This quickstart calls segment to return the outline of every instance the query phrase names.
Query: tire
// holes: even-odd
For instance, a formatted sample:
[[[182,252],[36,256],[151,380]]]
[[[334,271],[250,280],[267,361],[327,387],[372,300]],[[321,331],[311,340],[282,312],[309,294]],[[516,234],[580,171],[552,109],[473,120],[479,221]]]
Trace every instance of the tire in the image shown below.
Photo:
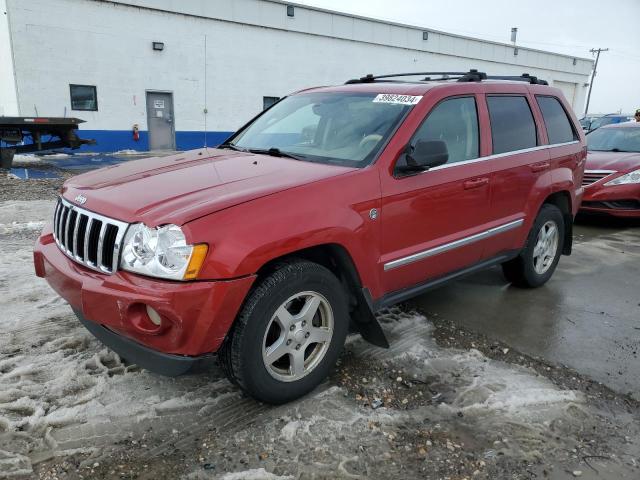
[[[515,286],[526,288],[536,288],[546,283],[554,273],[563,250],[565,229],[563,213],[555,206],[550,204],[544,204],[539,213],[528,236],[525,246],[518,257],[502,264],[503,272],[507,280]],[[541,244],[542,238],[542,229],[547,236],[554,227],[556,232],[547,241],[548,249],[543,248],[545,244]]]
[[[303,260],[295,260],[280,264],[275,271],[261,281],[250,293],[219,353],[221,366],[230,380],[258,400],[272,404],[282,404],[300,397],[311,391],[327,377],[342,350],[349,326],[349,317],[346,297],[341,284],[335,276],[323,266]]]

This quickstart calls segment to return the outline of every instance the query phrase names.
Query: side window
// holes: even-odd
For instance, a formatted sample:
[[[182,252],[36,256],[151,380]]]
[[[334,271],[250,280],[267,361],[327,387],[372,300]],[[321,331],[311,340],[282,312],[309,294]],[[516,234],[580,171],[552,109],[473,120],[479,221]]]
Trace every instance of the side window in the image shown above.
[[[537,102],[541,110],[544,120],[548,138],[549,138],[549,144],[555,144],[571,142],[578,138],[564,109],[557,98],[546,96],[536,96]]]
[[[477,158],[479,157],[479,133],[476,103],[474,97],[459,97],[442,101],[431,111],[412,139],[412,146],[419,141],[429,141],[440,140],[446,143],[449,155],[448,163],[454,163]]]
[[[493,144],[493,153],[497,154],[531,148],[537,146],[537,133],[534,118],[526,98],[522,96],[487,96],[487,102],[489,111]]]

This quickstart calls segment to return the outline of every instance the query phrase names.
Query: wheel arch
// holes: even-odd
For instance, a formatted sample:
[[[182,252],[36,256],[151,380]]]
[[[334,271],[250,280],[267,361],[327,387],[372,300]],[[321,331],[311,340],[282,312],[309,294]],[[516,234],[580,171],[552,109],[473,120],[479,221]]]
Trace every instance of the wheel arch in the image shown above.
[[[302,259],[317,263],[328,269],[347,287],[350,294],[355,296],[362,287],[361,279],[354,262],[349,252],[343,245],[335,243],[328,243],[313,246],[290,252],[270,260],[260,267],[257,272],[258,278],[263,277],[271,273],[278,268],[278,266],[284,262],[295,259]],[[349,298],[351,306],[353,300]]]
[[[556,206],[562,213],[564,220],[564,243],[562,253],[565,255],[570,255],[572,251],[573,237],[573,218],[572,201],[570,193],[564,189],[553,193],[546,197],[542,204],[548,204]]]
[[[372,298],[367,288],[363,286],[361,278],[354,261],[347,248],[340,244],[334,243],[320,244],[294,251],[272,259],[265,263],[257,272],[258,278],[263,278],[271,273],[285,262],[297,259],[302,259],[322,265],[333,273],[344,287],[347,294],[348,308],[353,327],[369,342],[382,347],[388,347],[388,343],[374,315]]]

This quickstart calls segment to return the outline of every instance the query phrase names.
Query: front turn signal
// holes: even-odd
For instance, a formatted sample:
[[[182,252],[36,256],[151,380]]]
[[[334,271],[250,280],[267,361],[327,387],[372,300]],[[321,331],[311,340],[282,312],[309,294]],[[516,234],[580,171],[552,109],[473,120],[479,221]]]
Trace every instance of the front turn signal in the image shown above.
[[[194,245],[190,260],[184,275],[183,280],[192,280],[196,279],[203,264],[208,251],[208,246],[205,244],[197,244],[199,245]]]

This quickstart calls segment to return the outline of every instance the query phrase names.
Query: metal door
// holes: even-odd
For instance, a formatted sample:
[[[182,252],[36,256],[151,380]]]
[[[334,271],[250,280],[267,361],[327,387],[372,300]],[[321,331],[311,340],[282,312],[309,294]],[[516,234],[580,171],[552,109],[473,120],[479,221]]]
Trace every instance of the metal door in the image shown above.
[[[149,137],[149,150],[175,150],[175,134],[173,108],[173,100],[172,93],[162,92],[147,92],[146,96],[147,104],[147,113]]]

